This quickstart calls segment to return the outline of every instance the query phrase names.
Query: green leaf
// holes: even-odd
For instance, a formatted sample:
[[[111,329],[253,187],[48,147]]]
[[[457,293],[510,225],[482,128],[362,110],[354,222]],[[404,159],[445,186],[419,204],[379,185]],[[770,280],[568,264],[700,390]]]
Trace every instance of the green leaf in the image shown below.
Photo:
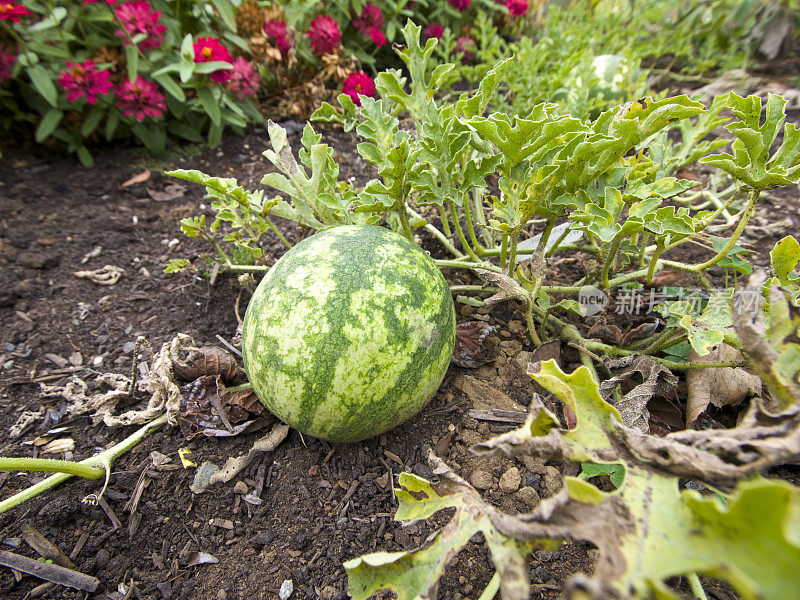
[[[88,149],[83,145],[79,145],[76,150],[77,155],[81,163],[85,167],[92,167],[94,164],[94,160],[91,154]]]
[[[120,114],[118,110],[112,110],[108,112],[108,116],[106,122],[104,134],[107,141],[109,141],[112,139],[120,120]]]
[[[200,143],[204,140],[203,136],[196,130],[187,123],[183,121],[171,121],[167,126],[167,130],[174,135],[196,143]]]
[[[97,107],[93,107],[90,111],[81,125],[81,135],[85,138],[92,134],[99,125],[106,111],[104,109]]]
[[[221,124],[221,112],[219,104],[211,89],[204,86],[197,91],[198,98],[205,112],[210,119],[213,125],[219,129]],[[209,144],[213,146],[218,144],[211,144],[211,136],[209,136]],[[217,140],[221,139],[221,129],[220,131]]]
[[[55,27],[61,23],[67,15],[67,9],[61,6],[57,6],[52,8],[52,9],[48,16],[36,23],[27,27],[27,32],[36,33]]]
[[[528,599],[530,593],[525,558],[532,546],[530,542],[517,541],[497,531],[491,520],[495,508],[484,502],[477,491],[442,464],[442,472],[437,472],[440,482],[433,484],[415,475],[403,473],[399,476],[400,489],[395,490],[399,504],[396,519],[407,524],[428,518],[443,508],[454,508],[455,512],[449,524],[430,537],[420,549],[407,552],[376,552],[344,562],[348,577],[348,591],[354,600],[365,600],[380,590],[390,590],[396,594],[398,600],[410,600],[435,597],[439,579],[448,563],[469,541],[471,537],[480,532],[484,537],[499,577],[503,598],[510,600]]]
[[[218,11],[228,29],[235,32],[237,28],[236,27],[235,10],[233,4],[228,0],[212,0],[212,4]]]
[[[598,476],[607,475],[615,488],[619,488],[623,485],[625,471],[623,464],[598,464],[584,461],[581,465],[583,474],[588,478]]]
[[[770,252],[771,265],[779,281],[784,285],[796,284],[800,278],[800,274],[796,273],[795,270],[800,262],[800,244],[794,236],[789,235],[781,239]]]
[[[191,264],[190,261],[184,258],[180,258],[178,259],[170,259],[167,265],[163,271],[166,274],[173,274],[182,272],[189,268]]]
[[[45,114],[37,127],[35,134],[35,140],[40,143],[50,136],[55,131],[62,119],[64,114],[63,112],[55,108],[50,108]]]
[[[58,94],[54,84],[53,79],[46,69],[40,65],[36,65],[29,68],[27,71],[34,87],[37,91],[51,106],[56,107]]]
[[[134,44],[131,44],[125,47],[126,65],[128,76],[128,80],[131,84],[135,83],[138,74],[139,54],[138,46]]]
[[[209,61],[207,62],[196,63],[194,66],[194,72],[198,74],[209,74],[223,70],[231,70],[233,67],[230,62],[222,61]]]
[[[153,74],[153,79],[169,94],[174,98],[180,102],[185,102],[186,97],[180,86],[167,74],[161,74],[157,76]]]
[[[713,154],[704,158],[700,162],[715,166],[727,172],[740,181],[747,187],[759,190],[775,186],[796,184],[800,179],[800,132],[794,124],[784,124],[786,100],[778,95],[768,94],[764,122],[761,124],[762,100],[759,96],[742,97],[732,92],[728,97],[726,105],[738,119],[725,127],[737,138],[731,145],[732,153]],[[770,155],[771,146],[781,132],[784,138],[778,150]]]

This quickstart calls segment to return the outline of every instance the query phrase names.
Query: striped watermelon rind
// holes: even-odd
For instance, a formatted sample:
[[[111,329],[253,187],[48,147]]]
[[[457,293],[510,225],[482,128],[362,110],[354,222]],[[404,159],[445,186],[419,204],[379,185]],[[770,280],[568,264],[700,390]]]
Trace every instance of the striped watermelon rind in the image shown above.
[[[257,396],[280,420],[311,436],[337,442],[354,442],[380,434],[411,418],[431,399],[442,382],[451,359],[455,338],[455,310],[448,285],[430,257],[413,242],[385,228],[371,225],[345,225],[319,232],[295,245],[269,270],[250,300],[243,323],[242,344],[245,370]]]

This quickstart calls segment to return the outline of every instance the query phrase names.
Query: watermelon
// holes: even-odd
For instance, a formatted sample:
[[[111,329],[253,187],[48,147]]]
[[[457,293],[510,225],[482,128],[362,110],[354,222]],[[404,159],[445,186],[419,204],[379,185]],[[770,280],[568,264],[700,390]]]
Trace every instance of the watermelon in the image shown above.
[[[387,431],[412,417],[430,400],[442,382],[452,356],[455,338],[455,311],[449,287],[431,258],[413,242],[383,227],[368,225],[344,225],[316,233],[295,245],[269,270],[251,298],[243,321],[242,344],[245,370],[258,398],[280,420],[306,434],[334,442],[357,442]]]

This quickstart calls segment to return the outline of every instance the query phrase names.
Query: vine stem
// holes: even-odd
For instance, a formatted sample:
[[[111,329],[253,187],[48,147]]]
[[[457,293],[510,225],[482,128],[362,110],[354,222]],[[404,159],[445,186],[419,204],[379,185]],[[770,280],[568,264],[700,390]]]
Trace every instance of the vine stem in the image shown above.
[[[687,575],[687,579],[691,590],[698,600],[708,600],[704,590],[699,579],[698,575],[695,573],[691,573]]]
[[[103,477],[105,473],[104,469],[99,467],[86,465],[72,461],[51,459],[20,457],[0,457],[0,470],[5,471],[31,471],[40,472],[63,473],[90,479],[98,479]]]
[[[140,442],[152,431],[167,422],[167,415],[164,414],[139,429],[131,435],[112,447],[94,456],[73,464],[88,467],[93,470],[91,478],[97,478],[95,469],[99,469],[101,478],[105,473],[107,479],[111,466],[115,460]],[[61,471],[30,487],[0,502],[0,515],[24,502],[37,496],[70,478],[72,474]],[[52,461],[56,462],[70,462],[68,461]]]

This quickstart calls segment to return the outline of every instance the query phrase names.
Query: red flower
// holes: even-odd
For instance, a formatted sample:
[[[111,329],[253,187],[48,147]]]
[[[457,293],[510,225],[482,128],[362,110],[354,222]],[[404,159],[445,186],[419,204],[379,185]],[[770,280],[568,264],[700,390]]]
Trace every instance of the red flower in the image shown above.
[[[17,60],[17,56],[12,53],[0,50],[0,82],[6,79],[11,79],[12,75],[11,70]]]
[[[276,19],[272,19],[264,23],[263,30],[269,42],[275,45],[280,51],[282,56],[286,56],[292,45],[292,41],[287,30],[287,25],[285,21]]]
[[[520,17],[526,14],[529,6],[527,0],[505,0],[505,6],[513,16]]]
[[[380,8],[371,2],[367,2],[362,9],[361,14],[352,18],[352,23],[355,29],[365,36],[369,35],[372,27],[381,28],[383,25],[383,16]]]
[[[0,1],[0,20],[9,20],[15,23],[19,23],[22,16],[27,16],[32,14],[23,6],[12,2]]]
[[[463,63],[468,63],[474,60],[475,56],[474,52],[475,48],[475,43],[473,39],[465,36],[460,36],[457,40],[454,50],[455,54],[463,53],[461,59]]]
[[[225,46],[220,43],[218,39],[211,37],[200,37],[193,45],[195,62],[199,63],[217,61],[232,63],[233,59]],[[223,69],[211,73],[209,78],[215,82],[227,82],[231,77],[231,70]]]
[[[94,105],[97,101],[97,96],[108,93],[112,90],[113,85],[109,79],[110,75],[108,71],[95,71],[95,63],[89,59],[80,64],[66,61],[67,70],[61,71],[57,81],[62,88],[68,92],[67,98],[68,102],[74,102],[82,97],[86,97],[88,103]]]
[[[369,29],[369,36],[372,41],[380,48],[384,46],[387,41],[385,35],[378,27],[374,26]]]
[[[126,31],[119,29],[115,32],[116,36],[124,40],[125,47],[130,44],[129,39],[141,33],[148,36],[137,45],[143,50],[159,47],[163,41],[167,27],[158,23],[161,11],[153,11],[150,3],[146,0],[133,0],[117,6],[115,10],[118,19]]]
[[[164,102],[164,95],[160,92],[155,84],[137,75],[136,81],[132,84],[128,79],[114,90],[117,97],[116,106],[128,117],[132,116],[141,123],[147,116],[160,117],[166,109]]]
[[[325,15],[319,15],[313,19],[307,32],[310,38],[310,42],[312,47],[317,53],[322,54],[334,51],[339,45],[342,36],[337,22],[329,16]]]
[[[360,95],[373,97],[375,93],[375,86],[374,82],[369,76],[364,73],[359,71],[350,74],[343,84],[342,89],[342,93],[347,94],[357,106],[361,106],[361,102]]]
[[[426,27],[423,32],[426,39],[434,38],[436,39],[440,39],[444,32],[444,28],[440,23],[436,22],[430,22]]]
[[[233,68],[230,72],[231,76],[227,84],[227,88],[237,96],[240,100],[250,96],[256,96],[260,82],[260,76],[256,69],[247,60],[242,57],[238,57],[233,63]]]
[[[463,12],[467,10],[471,3],[471,0],[447,0],[450,5],[458,11]]]

